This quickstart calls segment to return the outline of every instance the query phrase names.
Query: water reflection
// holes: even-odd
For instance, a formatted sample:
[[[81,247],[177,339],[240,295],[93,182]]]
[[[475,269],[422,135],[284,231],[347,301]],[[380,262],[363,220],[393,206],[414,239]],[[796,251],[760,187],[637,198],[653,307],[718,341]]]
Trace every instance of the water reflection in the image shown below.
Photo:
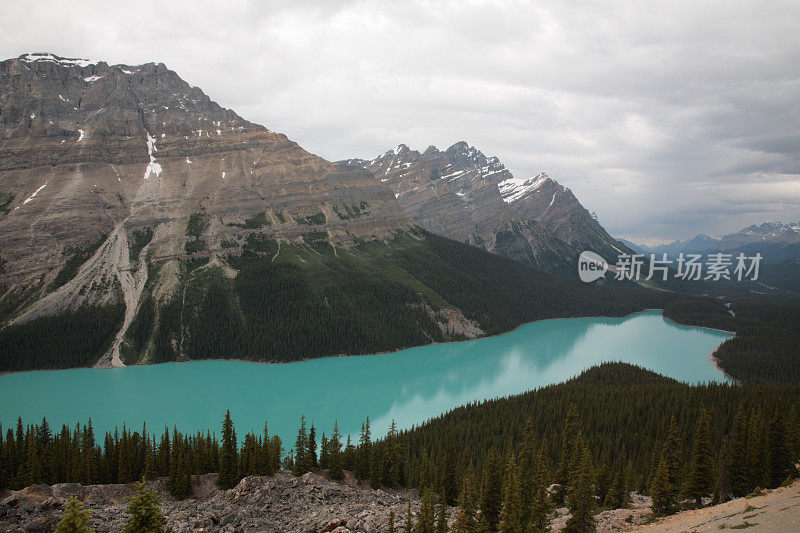
[[[261,431],[266,418],[271,429],[291,445],[299,416],[303,414],[328,434],[336,417],[344,433],[356,435],[365,416],[370,416],[374,435],[383,435],[394,418],[400,427],[409,427],[466,402],[513,394],[570,378],[596,363],[610,360],[632,362],[680,380],[692,382],[725,379],[707,356],[730,335],[721,332],[674,325],[655,311],[624,318],[605,318],[550,320],[525,325],[514,332],[488,339],[415,348],[384,355],[319,359],[295,364],[267,365],[229,361],[207,361],[105,370],[82,369],[52,372],[32,372],[0,376],[0,421],[7,429],[21,413],[26,422],[38,421],[45,415],[53,425],[70,424],[92,417],[97,435],[123,421],[137,429],[145,420],[150,430],[160,431],[164,424],[177,425],[180,430],[218,429],[222,413],[229,407],[240,431]]]

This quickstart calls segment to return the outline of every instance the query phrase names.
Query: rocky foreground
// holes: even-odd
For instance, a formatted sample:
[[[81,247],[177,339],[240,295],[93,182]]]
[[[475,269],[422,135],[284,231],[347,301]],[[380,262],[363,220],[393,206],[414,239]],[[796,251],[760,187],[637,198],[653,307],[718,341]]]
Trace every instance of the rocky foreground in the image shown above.
[[[414,517],[418,516],[420,501],[414,490],[391,491],[358,486],[348,471],[344,482],[334,482],[311,472],[297,478],[287,472],[280,472],[273,477],[248,476],[232,489],[223,491],[216,488],[216,474],[202,475],[193,486],[193,498],[178,502],[167,493],[163,479],[147,483],[157,490],[163,499],[161,506],[169,528],[176,532],[200,531],[245,532],[358,532],[369,533],[386,531],[390,513],[394,512],[396,529],[401,531],[409,503]],[[800,481],[792,485],[749,498],[742,498],[720,505],[682,512],[653,522],[649,498],[631,493],[631,508],[607,510],[596,515],[598,532],[629,531],[655,532],[666,531],[680,532],[747,528],[753,531],[800,531]],[[135,494],[133,484],[83,486],[75,484],[38,485],[0,495],[0,531],[17,532],[48,532],[54,530],[69,498],[75,497],[82,501],[93,517],[91,525],[98,533],[122,530],[126,520],[127,498]],[[569,516],[566,508],[559,508],[551,522],[551,531],[561,531]],[[458,509],[451,508],[449,513],[451,524]]]
[[[390,512],[394,510],[398,525],[405,515],[410,502],[415,515],[419,509],[419,502],[414,491],[387,491],[358,487],[350,480],[337,484],[312,473],[297,477],[285,472],[280,472],[273,477],[252,476],[244,479],[233,489],[223,491],[216,488],[216,474],[202,475],[194,487],[194,498],[178,502],[166,492],[163,479],[147,484],[158,490],[164,500],[161,507],[167,519],[167,525],[175,532],[201,531],[330,532],[381,532],[386,530]],[[0,531],[43,532],[54,530],[69,498],[77,497],[93,517],[91,525],[97,532],[120,531],[126,522],[126,498],[134,495],[134,485],[96,485],[58,484],[53,486],[39,485],[8,493],[0,500]]]

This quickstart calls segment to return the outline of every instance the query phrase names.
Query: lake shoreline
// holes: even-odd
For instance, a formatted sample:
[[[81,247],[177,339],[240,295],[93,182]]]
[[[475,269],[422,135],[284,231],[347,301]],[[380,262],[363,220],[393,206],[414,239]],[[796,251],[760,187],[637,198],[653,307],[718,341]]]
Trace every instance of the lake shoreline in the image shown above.
[[[729,334],[734,338],[737,333],[716,328],[680,323],[664,315],[664,309],[656,308],[647,308],[624,315],[614,316],[605,315],[591,316],[544,318],[522,323],[510,330],[492,335],[477,337],[470,339],[445,341],[397,348],[393,350],[363,354],[334,354],[315,357],[310,357],[289,361],[264,361],[235,358],[225,358],[191,359],[139,365],[128,365],[120,367],[108,366],[80,366],[55,369],[40,369],[0,372],[0,377],[6,375],[37,372],[50,372],[85,369],[94,370],[111,370],[132,367],[146,367],[159,365],[193,363],[205,361],[230,361],[268,365],[281,365],[297,363],[304,363],[320,359],[383,356],[395,354],[401,351],[432,346],[438,346],[496,338],[513,333],[528,325],[558,320],[613,319],[627,319],[642,314],[658,311],[664,319],[678,326],[704,329]],[[720,366],[715,356],[716,348],[709,356],[715,367],[728,379],[738,384],[738,381],[728,375]]]

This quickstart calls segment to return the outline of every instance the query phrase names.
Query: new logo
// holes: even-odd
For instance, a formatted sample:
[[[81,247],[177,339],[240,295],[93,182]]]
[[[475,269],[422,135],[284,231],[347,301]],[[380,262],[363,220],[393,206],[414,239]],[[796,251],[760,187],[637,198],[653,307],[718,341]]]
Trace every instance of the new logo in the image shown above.
[[[604,276],[608,269],[608,265],[604,258],[597,254],[591,251],[584,251],[579,255],[578,266],[578,270],[579,278],[584,282],[592,282]]]

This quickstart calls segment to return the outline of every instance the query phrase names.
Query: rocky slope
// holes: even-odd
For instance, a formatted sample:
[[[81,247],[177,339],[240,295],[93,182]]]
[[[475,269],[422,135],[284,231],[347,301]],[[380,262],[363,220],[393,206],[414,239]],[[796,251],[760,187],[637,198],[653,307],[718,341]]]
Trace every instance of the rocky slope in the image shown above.
[[[149,482],[163,500],[161,507],[170,528],[177,533],[193,531],[350,532],[376,533],[386,531],[390,513],[394,512],[396,529],[401,527],[410,503],[414,519],[418,516],[420,501],[415,491],[374,490],[357,485],[347,471],[345,482],[335,483],[311,472],[297,478],[286,472],[280,472],[273,477],[246,477],[233,489],[221,491],[215,486],[216,474],[201,475],[193,485],[193,497],[177,502],[165,489],[164,480]],[[800,524],[800,481],[790,486],[763,492],[760,496],[736,499],[723,504],[678,513],[653,521],[649,498],[632,493],[630,508],[606,510],[595,515],[598,532],[629,531],[651,532],[744,529],[755,531],[795,531]],[[126,499],[135,494],[133,485],[93,485],[60,484],[52,486],[37,485],[18,491],[10,491],[0,496],[0,529],[13,532],[54,531],[68,498],[76,497],[92,515],[91,527],[99,533],[121,530],[126,520]],[[558,508],[551,519],[551,531],[562,531],[570,515],[566,508]],[[458,509],[450,508],[449,513],[451,526]]]
[[[246,242],[276,257],[281,245],[346,247],[365,242],[388,239],[411,228],[389,189],[378,183],[362,167],[335,165],[303,150],[285,136],[249,122],[210,100],[200,89],[189,85],[163,64],[109,65],[105,62],[62,58],[52,54],[29,54],[0,62],[0,277],[0,324],[15,325],[92,306],[124,308],[124,316],[115,339],[100,364],[123,365],[125,335],[138,314],[143,299],[151,298],[157,307],[176,298],[185,299],[186,276],[196,267],[217,266],[224,276],[235,277],[227,258],[239,256]],[[173,351],[180,353],[180,341],[172,336]]]
[[[233,490],[221,491],[215,487],[216,474],[203,475],[194,488],[194,498],[176,502],[166,491],[163,480],[150,482],[164,500],[161,507],[167,519],[167,526],[177,533],[195,531],[344,532],[348,531],[374,533],[386,531],[390,512],[394,512],[396,525],[400,525],[410,503],[414,517],[419,513],[419,500],[413,491],[389,492],[360,487],[353,483],[334,483],[312,473],[297,477],[282,472],[271,478],[253,477],[244,478]],[[126,519],[127,499],[135,494],[133,485],[90,485],[61,484],[53,486],[38,485],[8,494],[0,500],[0,528],[4,531],[54,531],[68,498],[77,497],[93,517],[91,525],[98,533],[122,530]]]
[[[346,160],[348,164],[362,165],[393,190],[405,214],[417,224],[430,231],[450,238],[480,246],[490,251],[516,259],[550,272],[573,277],[577,275],[576,263],[578,255],[585,250],[591,250],[613,259],[625,247],[608,235],[593,215],[582,206],[571,191],[543,173],[530,179],[515,178],[497,157],[488,157],[462,140],[442,152],[432,145],[421,153],[402,145],[370,161],[356,159]]]

